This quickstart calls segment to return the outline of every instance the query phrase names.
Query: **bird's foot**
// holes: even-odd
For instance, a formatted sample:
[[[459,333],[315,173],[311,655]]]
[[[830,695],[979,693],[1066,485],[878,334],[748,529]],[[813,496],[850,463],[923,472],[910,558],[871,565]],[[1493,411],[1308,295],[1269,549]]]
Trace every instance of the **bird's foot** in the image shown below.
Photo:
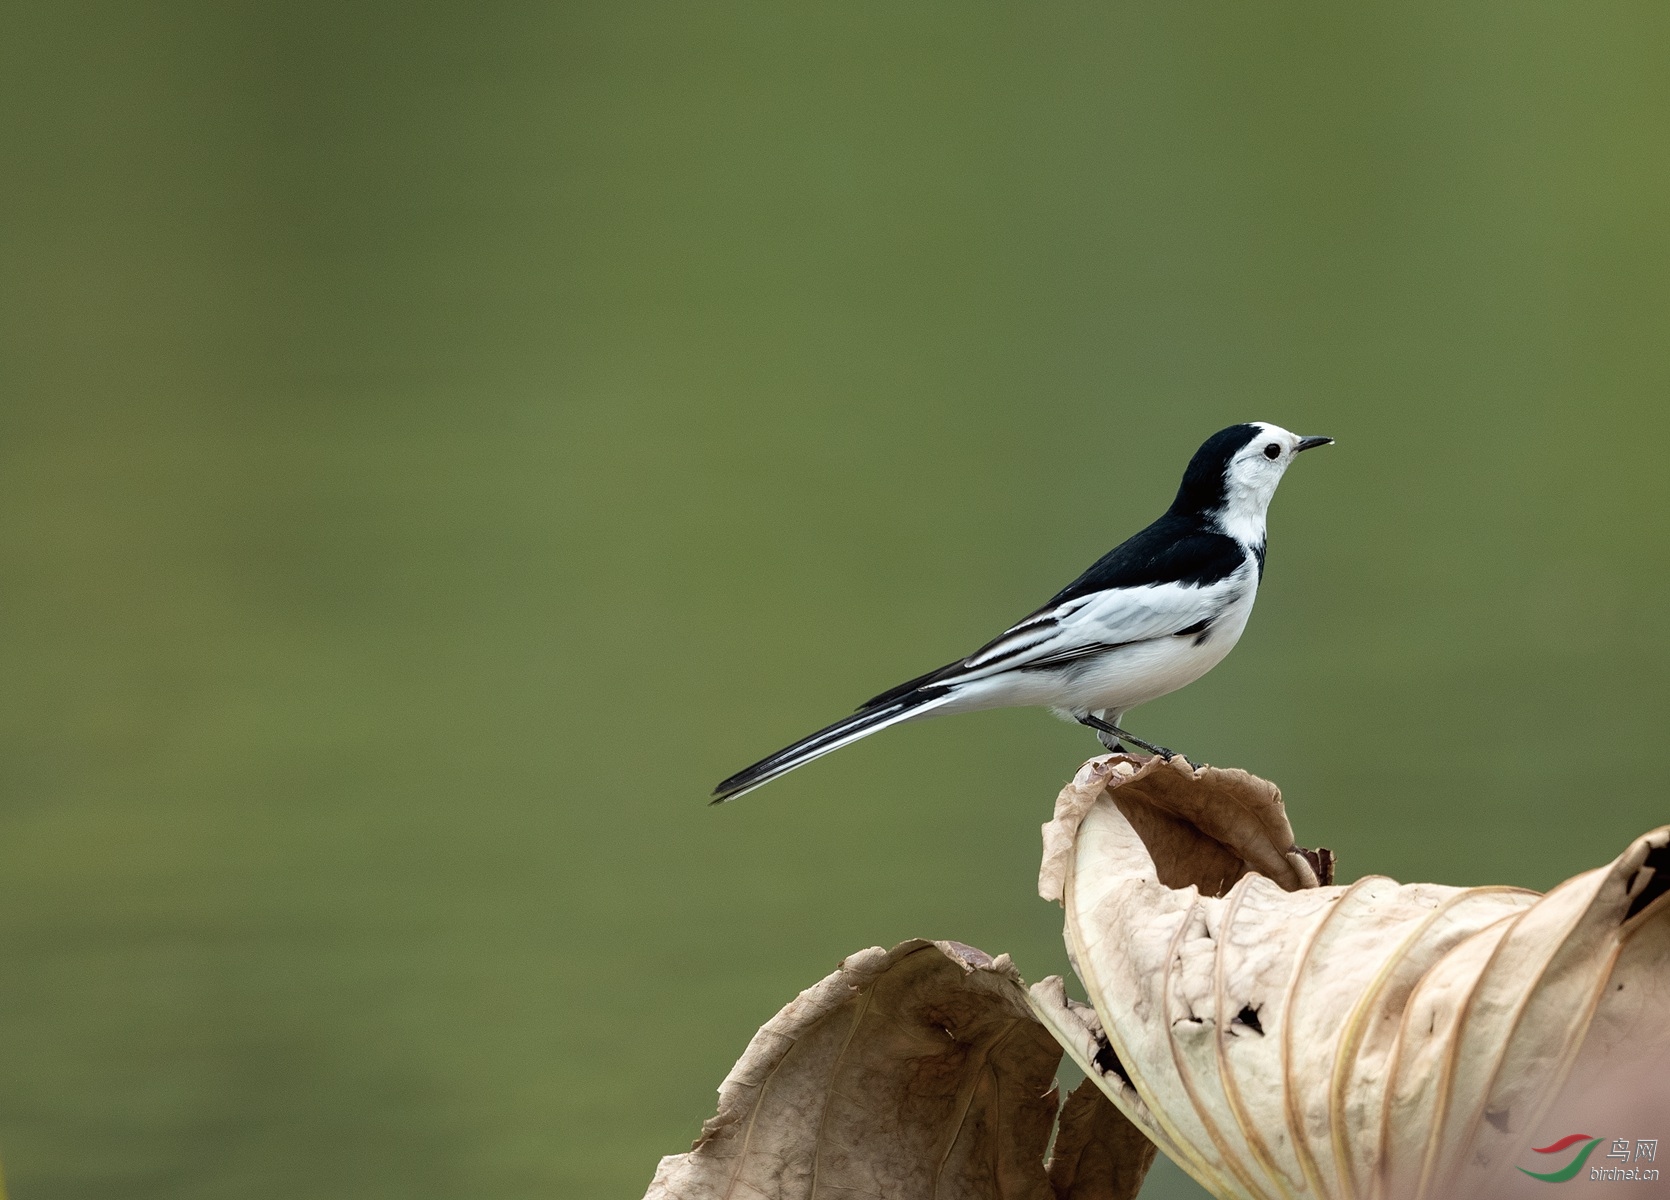
[[[1100,741],[1112,753],[1127,753],[1120,740],[1128,741],[1158,756],[1164,761],[1169,762],[1177,754],[1168,748],[1151,743],[1135,736],[1113,724],[1095,716],[1088,714],[1079,718],[1080,723],[1096,730]]]

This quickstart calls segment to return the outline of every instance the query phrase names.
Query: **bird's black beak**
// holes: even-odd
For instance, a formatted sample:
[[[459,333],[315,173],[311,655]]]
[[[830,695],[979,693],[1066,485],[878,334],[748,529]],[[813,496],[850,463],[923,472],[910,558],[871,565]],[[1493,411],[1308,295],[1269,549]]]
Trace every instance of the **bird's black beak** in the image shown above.
[[[1323,436],[1313,436],[1300,439],[1295,448],[1295,453],[1321,446],[1333,444],[1334,438]]]

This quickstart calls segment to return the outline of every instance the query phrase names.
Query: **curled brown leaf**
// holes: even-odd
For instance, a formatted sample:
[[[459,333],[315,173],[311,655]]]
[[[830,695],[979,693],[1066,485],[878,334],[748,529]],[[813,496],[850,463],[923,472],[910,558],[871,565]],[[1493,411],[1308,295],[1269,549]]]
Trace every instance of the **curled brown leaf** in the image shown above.
[[[1111,1104],[1092,1079],[1085,1079],[1069,1096],[1062,1109],[1047,1174],[1056,1200],[1134,1200],[1157,1153],[1157,1146]]]
[[[911,941],[887,951],[876,947],[848,957],[836,972],[803,993],[762,1028],[720,1088],[720,1106],[689,1153],[663,1159],[645,1200],[846,1200],[862,1195],[902,1200],[1048,1200],[1052,1195],[1043,1160],[1056,1110],[1055,1073],[1061,1050],[1030,1012],[1024,989],[1006,955],[995,959],[960,943]],[[1081,1189],[1074,1197],[1104,1200],[1103,1194]]]

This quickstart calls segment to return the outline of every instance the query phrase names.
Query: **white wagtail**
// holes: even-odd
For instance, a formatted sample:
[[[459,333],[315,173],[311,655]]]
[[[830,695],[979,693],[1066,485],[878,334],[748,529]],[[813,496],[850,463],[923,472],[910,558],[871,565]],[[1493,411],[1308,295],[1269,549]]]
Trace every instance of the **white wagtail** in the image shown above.
[[[1121,738],[1170,759],[1172,752],[1120,729],[1120,719],[1132,708],[1182,688],[1214,668],[1238,642],[1251,613],[1265,564],[1267,508],[1285,471],[1299,452],[1333,442],[1329,437],[1300,437],[1267,422],[1234,425],[1211,436],[1192,457],[1172,506],[1158,520],[1108,553],[1042,607],[963,659],[884,691],[851,715],[738,772],[716,787],[714,804],[740,796],[794,769],[883,728],[928,716],[1014,706],[1043,706],[1095,730],[1106,748],[1119,751]]]

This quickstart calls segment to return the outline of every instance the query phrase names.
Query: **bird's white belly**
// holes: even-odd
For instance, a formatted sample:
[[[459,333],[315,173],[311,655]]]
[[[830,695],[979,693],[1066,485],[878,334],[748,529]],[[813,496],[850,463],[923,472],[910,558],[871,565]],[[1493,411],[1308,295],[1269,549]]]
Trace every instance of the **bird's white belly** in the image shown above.
[[[1065,696],[1072,698],[1067,706],[1075,712],[1106,710],[1123,712],[1177,690],[1200,678],[1223,660],[1239,639],[1248,618],[1246,610],[1233,615],[1227,613],[1203,636],[1177,636],[1150,640],[1119,648],[1078,665],[1078,669],[1060,679]]]

